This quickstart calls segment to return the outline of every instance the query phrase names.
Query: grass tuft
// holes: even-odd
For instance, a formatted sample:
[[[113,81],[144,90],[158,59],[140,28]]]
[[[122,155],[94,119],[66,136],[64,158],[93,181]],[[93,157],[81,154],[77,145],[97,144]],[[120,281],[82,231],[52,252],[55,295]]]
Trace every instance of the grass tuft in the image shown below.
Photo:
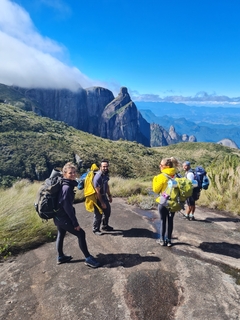
[[[32,183],[27,180],[21,180],[8,189],[4,190],[0,188],[0,196],[2,204],[0,211],[0,218],[1,222],[0,227],[0,257],[7,257],[13,254],[29,249],[46,242],[52,241],[56,235],[56,228],[52,220],[44,223],[43,223],[37,214],[34,207],[34,201],[38,190],[40,186],[40,183]]]

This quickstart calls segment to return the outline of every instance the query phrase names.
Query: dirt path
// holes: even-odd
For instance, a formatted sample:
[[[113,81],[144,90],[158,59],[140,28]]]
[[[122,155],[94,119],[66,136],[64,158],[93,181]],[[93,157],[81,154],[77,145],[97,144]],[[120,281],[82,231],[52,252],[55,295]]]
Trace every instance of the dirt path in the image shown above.
[[[207,210],[197,209],[196,214],[197,221],[186,221],[178,212],[174,219],[173,248],[160,247],[156,242],[158,235],[155,228],[159,225],[157,211],[143,212],[127,205],[120,199],[113,199],[111,224],[116,230],[97,237],[91,231],[92,215],[86,212],[82,203],[75,206],[82,228],[86,231],[88,246],[91,253],[97,257],[103,266],[98,269],[92,269],[84,265],[84,258],[78,247],[75,237],[68,235],[65,240],[65,254],[71,254],[74,258],[70,263],[56,266],[55,243],[50,243],[15,258],[0,265],[0,319],[24,319],[49,320],[53,319],[110,320],[159,320],[163,319],[190,320],[198,319],[225,320],[240,320],[240,220],[236,217]]]

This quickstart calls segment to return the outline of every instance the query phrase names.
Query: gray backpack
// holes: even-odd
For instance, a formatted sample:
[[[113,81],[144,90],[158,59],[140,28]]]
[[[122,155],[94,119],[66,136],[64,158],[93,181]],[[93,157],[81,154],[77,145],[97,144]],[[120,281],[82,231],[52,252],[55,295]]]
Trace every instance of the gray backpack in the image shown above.
[[[63,184],[63,178],[60,176],[56,176],[51,178],[46,179],[42,186],[40,188],[37,194],[36,200],[34,205],[37,213],[38,213],[39,217],[44,220],[48,220],[54,218],[57,214],[60,209],[58,201],[59,195],[60,192]]]

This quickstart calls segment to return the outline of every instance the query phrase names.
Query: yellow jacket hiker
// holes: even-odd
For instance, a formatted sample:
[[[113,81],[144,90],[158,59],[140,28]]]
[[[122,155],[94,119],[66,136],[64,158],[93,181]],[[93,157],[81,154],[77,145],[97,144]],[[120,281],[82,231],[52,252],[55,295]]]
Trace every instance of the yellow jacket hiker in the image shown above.
[[[176,173],[176,169],[174,168],[164,168],[160,174],[156,175],[153,179],[153,184],[152,186],[153,192],[157,193],[155,194],[160,194],[164,191],[165,191],[168,185],[168,180],[169,180],[164,174],[164,173],[168,175],[169,176],[174,177],[174,176]],[[156,200],[157,204],[158,203],[160,202],[160,198],[159,196]]]
[[[95,189],[93,185],[93,183],[94,173],[99,169],[96,164],[92,164],[91,168],[85,179],[84,184],[84,190],[85,202],[85,206],[86,210],[90,212],[94,212],[94,206],[96,206],[101,214],[102,214],[102,210],[97,204],[96,190]]]
[[[168,208],[164,204],[164,200],[169,201],[168,194],[165,198],[165,191],[168,186],[169,179],[173,178],[178,171],[174,168],[179,168],[179,164],[178,160],[173,157],[169,158],[163,158],[160,163],[159,167],[161,172],[153,178],[152,185],[153,192],[161,195],[156,200],[158,203],[158,210],[160,217],[160,221],[161,219],[159,234],[160,238],[156,241],[162,246],[166,246],[171,247],[172,243],[171,241],[173,229],[173,221],[175,213]]]

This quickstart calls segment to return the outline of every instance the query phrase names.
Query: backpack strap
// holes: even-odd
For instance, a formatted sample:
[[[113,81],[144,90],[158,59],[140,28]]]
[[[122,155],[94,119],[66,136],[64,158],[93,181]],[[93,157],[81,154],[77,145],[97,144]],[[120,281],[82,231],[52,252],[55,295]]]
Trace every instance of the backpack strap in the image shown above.
[[[162,172],[163,175],[169,179],[173,180],[175,179],[165,173]]]
[[[169,180],[173,180],[175,179],[165,173],[162,172],[163,175]],[[171,185],[169,195],[171,194],[173,187],[173,185]],[[163,191],[165,192],[166,191],[168,187]]]

